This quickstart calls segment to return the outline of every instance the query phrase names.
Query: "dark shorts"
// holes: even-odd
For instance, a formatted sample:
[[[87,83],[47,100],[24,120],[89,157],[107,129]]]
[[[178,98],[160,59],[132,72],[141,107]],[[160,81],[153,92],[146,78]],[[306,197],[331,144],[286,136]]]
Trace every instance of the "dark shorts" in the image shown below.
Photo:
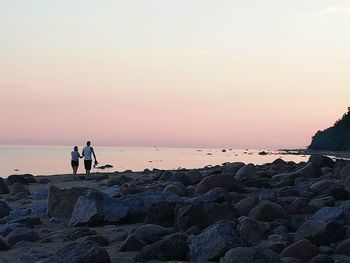
[[[71,166],[74,167],[78,167],[79,166],[79,162],[77,161],[75,161],[71,160]]]
[[[92,160],[84,160],[84,164],[85,170],[91,170],[92,162]]]

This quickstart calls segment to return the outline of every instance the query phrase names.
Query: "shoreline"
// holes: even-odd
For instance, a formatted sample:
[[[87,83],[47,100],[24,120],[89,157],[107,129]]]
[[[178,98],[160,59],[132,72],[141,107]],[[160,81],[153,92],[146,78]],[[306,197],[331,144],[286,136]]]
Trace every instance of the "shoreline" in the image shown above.
[[[301,247],[298,253],[290,254],[289,250],[310,233],[304,234],[305,229],[314,229],[312,218],[316,217],[320,220],[331,220],[332,226],[339,226],[349,227],[347,221],[338,221],[338,217],[327,218],[346,205],[350,195],[350,183],[342,179],[339,171],[350,169],[350,162],[320,156],[310,158],[309,162],[293,163],[278,158],[273,162],[261,165],[246,164],[237,162],[196,169],[164,170],[154,170],[115,172],[99,171],[82,180],[73,180],[72,174],[37,175],[14,175],[0,181],[0,192],[6,188],[10,193],[0,193],[0,204],[10,209],[0,216],[0,256],[0,262],[8,263],[13,262],[48,263],[62,257],[79,257],[81,252],[88,258],[94,256],[88,251],[96,251],[106,254],[110,260],[100,262],[178,262],[217,262],[221,259],[225,263],[238,262],[240,257],[231,250],[235,247],[247,250],[263,261],[265,256],[259,252],[262,247],[274,259],[282,260],[286,255],[297,258],[305,248]],[[323,238],[309,241],[319,250],[323,246],[329,246],[332,251],[329,256],[335,259],[340,256],[334,252],[342,241],[346,240],[345,229],[341,228],[334,232],[327,232],[327,223],[323,223],[325,228],[319,227]],[[319,254],[314,252],[309,257],[307,262]],[[328,236],[332,236],[332,242],[327,241]],[[232,240],[227,243],[217,240]],[[343,212],[342,216],[349,216]]]

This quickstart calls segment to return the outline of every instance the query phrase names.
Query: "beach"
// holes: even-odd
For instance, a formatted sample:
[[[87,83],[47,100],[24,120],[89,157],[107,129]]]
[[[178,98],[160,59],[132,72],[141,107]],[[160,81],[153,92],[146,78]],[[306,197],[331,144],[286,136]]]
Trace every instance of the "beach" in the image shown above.
[[[350,173],[350,162],[345,160],[333,160],[327,157],[314,155],[308,162],[286,162],[279,158],[269,164],[257,165],[236,162],[197,169],[155,170],[92,173],[90,177],[74,180],[71,174],[43,176],[14,175],[0,181],[0,262],[137,262],[157,261],[234,262],[244,253],[248,263],[258,259],[262,262],[294,262],[287,259],[294,258],[306,263],[320,255],[332,259],[350,260],[350,256],[342,249],[348,238],[349,207]],[[96,254],[101,259],[94,261]]]

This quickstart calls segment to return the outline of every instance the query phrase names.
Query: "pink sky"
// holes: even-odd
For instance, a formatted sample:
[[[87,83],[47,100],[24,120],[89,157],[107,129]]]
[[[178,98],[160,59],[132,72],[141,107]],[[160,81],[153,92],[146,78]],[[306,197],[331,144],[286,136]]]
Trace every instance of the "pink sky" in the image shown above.
[[[81,144],[88,139],[98,145],[143,146],[259,148],[306,147],[314,133],[331,125],[348,109],[350,93],[349,84],[350,38],[347,34],[350,22],[347,6],[331,6],[332,2],[311,1],[307,4],[299,0],[283,5],[275,1],[262,5],[257,1],[255,5],[240,2],[224,1],[220,4],[210,1],[191,1],[183,8],[184,2],[140,1],[136,4],[108,1],[103,5],[96,2],[70,4],[64,0],[59,4],[51,5],[44,1],[31,6],[24,1],[3,1],[0,5],[0,33],[3,37],[0,46],[0,144],[45,144],[66,145]],[[265,14],[261,21],[261,13]]]

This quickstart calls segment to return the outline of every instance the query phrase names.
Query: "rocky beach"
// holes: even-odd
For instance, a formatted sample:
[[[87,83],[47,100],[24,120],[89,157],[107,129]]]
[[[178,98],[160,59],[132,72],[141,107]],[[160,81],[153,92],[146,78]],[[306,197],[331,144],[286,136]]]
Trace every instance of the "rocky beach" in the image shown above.
[[[36,176],[32,175],[12,175],[5,179],[0,178],[0,262],[73,263],[143,262],[178,261],[240,263],[256,262],[263,263],[350,262],[350,194],[350,160],[333,160],[323,155],[312,155],[307,162],[295,163],[277,159],[271,163],[256,165],[237,162],[199,169],[157,170],[93,173],[90,177],[74,181],[71,175]]]

